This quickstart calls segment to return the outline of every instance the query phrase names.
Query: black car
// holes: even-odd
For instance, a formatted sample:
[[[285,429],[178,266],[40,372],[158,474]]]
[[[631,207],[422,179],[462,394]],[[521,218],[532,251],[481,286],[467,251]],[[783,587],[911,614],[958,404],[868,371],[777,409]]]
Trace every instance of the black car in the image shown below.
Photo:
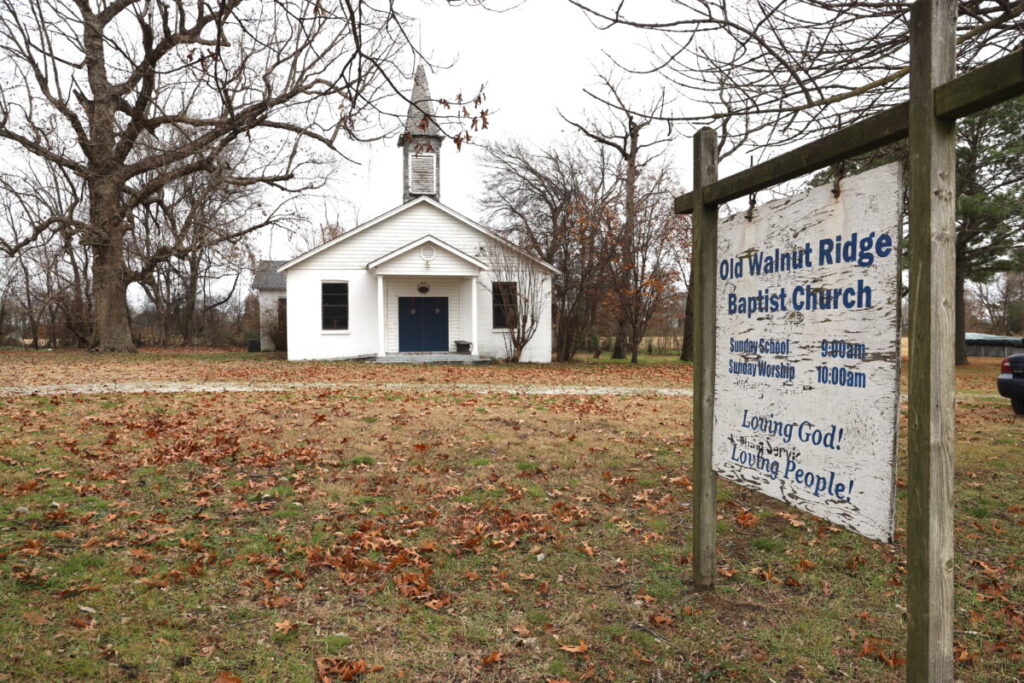
[[[1013,409],[1015,413],[1024,415],[1024,354],[1018,354],[1003,359],[997,383],[998,391],[1003,397],[1010,398]]]

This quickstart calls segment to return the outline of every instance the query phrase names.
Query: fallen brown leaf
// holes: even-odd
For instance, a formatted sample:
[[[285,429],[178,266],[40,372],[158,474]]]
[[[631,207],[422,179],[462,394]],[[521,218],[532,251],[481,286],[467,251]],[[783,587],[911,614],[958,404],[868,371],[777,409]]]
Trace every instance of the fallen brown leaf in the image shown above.
[[[561,645],[560,650],[576,654],[584,654],[589,650],[589,646],[581,639],[578,645]]]
[[[503,660],[504,654],[500,652],[496,651],[489,654],[482,658],[482,665],[486,668],[492,666],[497,663]]]

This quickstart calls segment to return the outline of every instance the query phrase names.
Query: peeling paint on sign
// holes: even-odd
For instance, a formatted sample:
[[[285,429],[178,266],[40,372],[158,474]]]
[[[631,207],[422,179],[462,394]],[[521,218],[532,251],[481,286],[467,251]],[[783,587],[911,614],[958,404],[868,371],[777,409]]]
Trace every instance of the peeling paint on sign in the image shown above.
[[[716,358],[714,399],[713,468],[724,477],[877,540],[891,542],[894,525],[894,493],[899,390],[899,232],[902,196],[902,165],[893,163],[843,180],[838,198],[828,185],[757,208],[750,220],[742,213],[720,223],[718,244]]]

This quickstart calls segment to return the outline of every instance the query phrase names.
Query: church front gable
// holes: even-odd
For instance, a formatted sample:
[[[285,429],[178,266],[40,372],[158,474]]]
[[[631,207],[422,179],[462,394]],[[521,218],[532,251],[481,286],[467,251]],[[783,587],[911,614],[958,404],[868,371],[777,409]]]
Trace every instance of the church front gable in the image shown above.
[[[475,277],[488,268],[487,264],[460,251],[431,235],[412,242],[385,256],[370,263],[367,267],[377,275],[413,275],[438,276]]]
[[[431,236],[472,257],[486,262],[487,244],[492,238],[426,201],[407,205],[399,212],[380,222],[347,237],[294,265],[291,269],[331,269],[352,270],[366,268],[369,263],[388,255],[414,241]]]

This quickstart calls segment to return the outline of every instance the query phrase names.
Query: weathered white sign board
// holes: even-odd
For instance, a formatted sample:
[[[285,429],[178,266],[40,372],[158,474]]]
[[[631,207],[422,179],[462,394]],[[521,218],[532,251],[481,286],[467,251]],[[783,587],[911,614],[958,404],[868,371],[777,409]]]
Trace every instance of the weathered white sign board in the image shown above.
[[[899,398],[899,231],[902,197],[900,164],[891,164],[842,180],[838,199],[829,185],[758,207],[750,221],[741,213],[719,225],[713,449],[713,468],[722,476],[877,540],[891,542],[894,524],[894,489]]]

